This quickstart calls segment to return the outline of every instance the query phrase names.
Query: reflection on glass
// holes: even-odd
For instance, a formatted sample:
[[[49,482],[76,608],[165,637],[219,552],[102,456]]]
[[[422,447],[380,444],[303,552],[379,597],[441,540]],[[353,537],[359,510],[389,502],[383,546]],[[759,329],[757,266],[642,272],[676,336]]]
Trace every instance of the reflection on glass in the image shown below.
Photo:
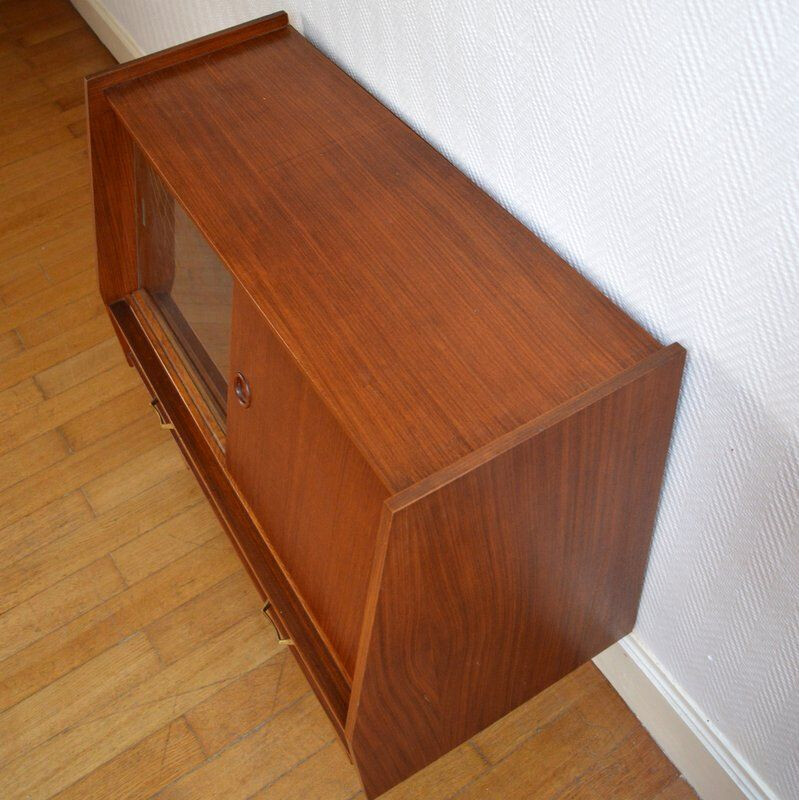
[[[232,292],[232,276],[178,203],[173,199],[152,169],[139,157],[137,161],[137,189],[139,197],[138,254],[140,285],[148,291],[164,317],[174,338],[208,394],[224,419],[229,369]]]

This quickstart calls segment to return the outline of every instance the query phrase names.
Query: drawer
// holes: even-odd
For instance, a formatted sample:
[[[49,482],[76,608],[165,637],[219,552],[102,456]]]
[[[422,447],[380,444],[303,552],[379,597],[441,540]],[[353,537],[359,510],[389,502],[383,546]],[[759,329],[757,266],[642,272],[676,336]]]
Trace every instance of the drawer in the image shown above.
[[[232,542],[264,602],[270,602],[269,616],[281,638],[291,640],[290,647],[333,723],[338,735],[342,738],[350,695],[350,682],[330,648],[326,637],[320,632],[274,552],[260,525],[252,516],[248,505],[244,503],[225,466],[224,455],[192,412],[178,389],[179,382],[172,376],[136,315],[135,308],[124,300],[110,306],[112,319],[126,346],[130,349],[132,362],[139,372],[153,399],[153,406],[161,424],[170,428],[181,450]]]

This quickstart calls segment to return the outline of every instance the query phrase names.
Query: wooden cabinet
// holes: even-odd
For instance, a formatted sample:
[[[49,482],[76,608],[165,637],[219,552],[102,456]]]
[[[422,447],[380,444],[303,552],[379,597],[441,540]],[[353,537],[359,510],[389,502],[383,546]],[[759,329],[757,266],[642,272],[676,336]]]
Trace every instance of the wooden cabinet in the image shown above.
[[[662,346],[404,124],[295,32],[281,13],[116,68],[87,80],[87,87],[100,288],[123,347],[149,388],[163,425],[169,425],[258,588],[278,635],[291,647],[361,775],[368,797],[376,796],[470,737],[630,631],[635,620],[685,355],[680,345]]]

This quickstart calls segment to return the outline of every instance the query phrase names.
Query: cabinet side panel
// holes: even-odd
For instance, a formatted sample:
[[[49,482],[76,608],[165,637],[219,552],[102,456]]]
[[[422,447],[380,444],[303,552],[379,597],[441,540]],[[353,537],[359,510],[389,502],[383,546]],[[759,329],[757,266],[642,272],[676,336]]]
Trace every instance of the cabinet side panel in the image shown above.
[[[102,298],[109,305],[137,288],[134,169],[133,164],[133,145],[130,137],[113,112],[103,92],[95,90],[91,80],[87,82],[86,98],[89,130],[90,157],[99,285]]]
[[[232,389],[229,394],[227,458],[229,469],[316,620],[329,639],[347,675],[352,678],[383,501],[388,494],[354,445],[350,442],[258,310],[241,289],[235,289],[234,302],[230,387],[237,371],[245,375],[251,390],[251,406],[242,408]]]
[[[352,749],[369,797],[374,797],[432,761],[550,685],[630,631],[635,621],[683,365],[683,351],[676,347],[658,366],[398,511],[392,522],[376,613],[352,735]]]

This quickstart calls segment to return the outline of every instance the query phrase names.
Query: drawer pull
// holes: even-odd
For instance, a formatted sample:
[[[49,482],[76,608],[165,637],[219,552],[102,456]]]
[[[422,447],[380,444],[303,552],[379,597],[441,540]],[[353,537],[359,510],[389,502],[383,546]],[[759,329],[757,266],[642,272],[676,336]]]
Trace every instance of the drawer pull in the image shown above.
[[[169,430],[174,430],[174,425],[165,418],[160,406],[158,398],[154,398],[150,404],[159,420],[159,425],[162,429]]]
[[[261,610],[273,626],[275,630],[278,644],[285,645],[293,645],[291,638],[282,633],[281,630],[271,612],[272,607],[271,603],[268,599]]]

